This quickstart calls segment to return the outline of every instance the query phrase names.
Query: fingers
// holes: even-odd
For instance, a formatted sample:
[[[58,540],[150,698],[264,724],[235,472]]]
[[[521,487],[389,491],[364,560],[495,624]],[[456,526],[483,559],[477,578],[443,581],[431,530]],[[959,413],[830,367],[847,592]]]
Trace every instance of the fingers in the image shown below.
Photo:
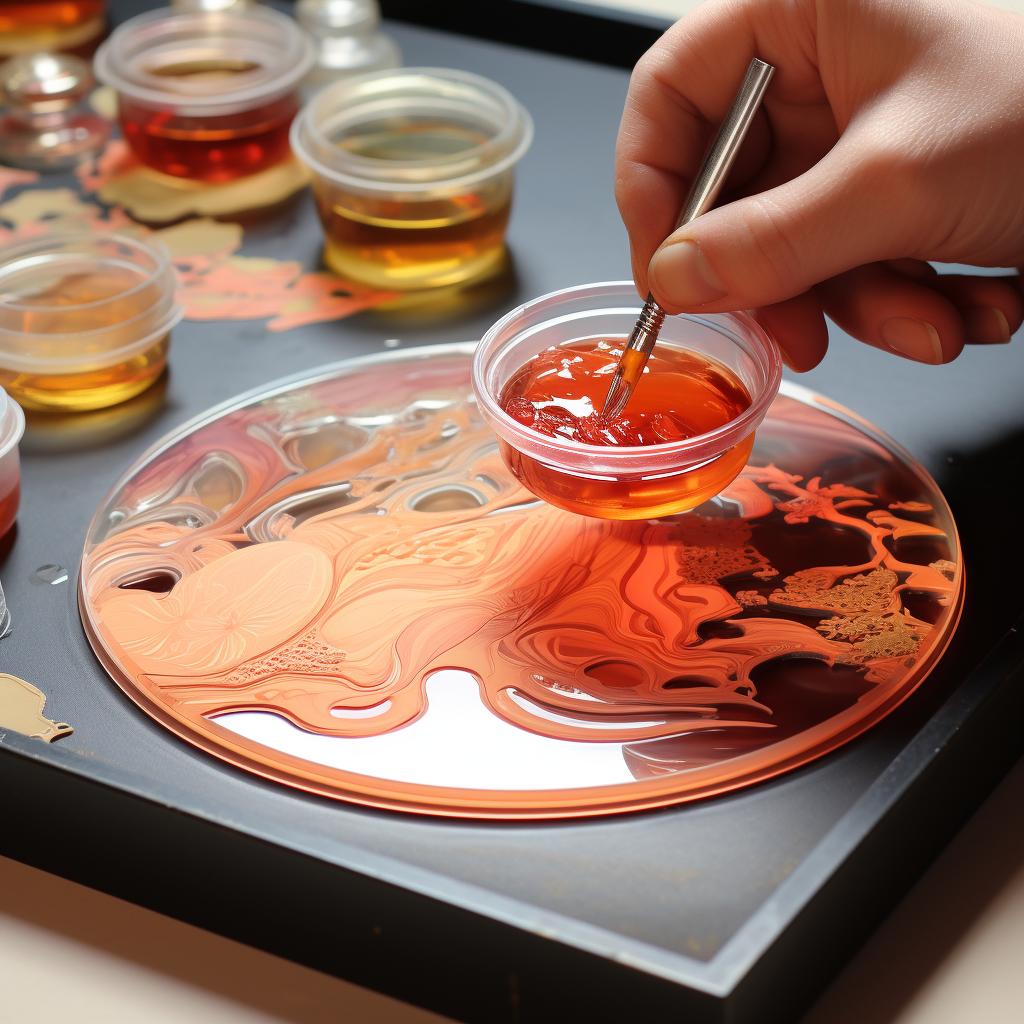
[[[705,4],[671,28],[639,62],[632,76],[616,150],[616,198],[630,238],[636,280],[641,291],[647,291],[646,269],[652,254],[673,228],[687,188],[698,167],[714,127],[721,123],[752,56],[760,56],[778,67],[764,106],[789,103],[806,104],[814,100],[824,103],[824,95],[816,67],[809,55],[814,53],[812,19],[803,5],[792,5],[790,16],[781,16],[775,5],[749,0]],[[759,116],[744,147],[735,179],[747,178],[765,161],[772,139],[766,118]]]
[[[821,283],[814,291],[825,313],[851,335],[872,345],[920,362],[935,364],[954,360],[965,344],[1006,343],[1024,321],[1024,297],[1019,276],[941,275],[920,261],[902,260],[861,267]]]
[[[791,181],[709,212],[675,232],[655,254],[649,268],[649,287],[660,304],[671,312],[694,311],[707,312],[759,307],[780,302],[853,268],[915,251],[922,233],[921,197],[893,182],[900,169],[877,157],[871,140],[849,131],[818,163]]]
[[[932,265],[925,261],[916,259],[904,258],[885,261],[885,264],[888,268],[908,277],[923,281],[933,281],[937,276],[937,272]]]
[[[966,343],[983,344],[1006,343],[1024,321],[1024,296],[1021,291],[1021,280],[1017,275],[1001,276],[939,275],[934,278],[932,285],[957,307],[965,323],[965,339]]]
[[[815,290],[826,313],[843,329],[868,344],[918,362],[932,365],[949,362],[958,356],[965,344],[965,322],[955,304],[926,281],[909,277],[881,263],[856,268],[822,283]]]
[[[775,340],[779,346],[786,364],[795,372],[804,372],[813,368],[822,360],[828,348],[828,333],[820,302],[813,292],[806,292],[783,302],[755,310],[754,317]]]

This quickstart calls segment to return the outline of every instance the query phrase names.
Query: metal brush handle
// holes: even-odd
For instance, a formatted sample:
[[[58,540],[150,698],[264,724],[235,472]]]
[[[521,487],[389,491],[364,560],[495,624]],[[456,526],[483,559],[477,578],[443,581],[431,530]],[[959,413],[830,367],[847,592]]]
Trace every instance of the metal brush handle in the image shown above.
[[[694,220],[713,206],[731,169],[775,70],[771,65],[755,57],[751,62],[731,107],[707,153],[692,184],[676,223],[676,229]],[[611,417],[619,415],[627,403],[658,338],[666,314],[649,293],[613,378],[604,406],[603,415]]]
[[[699,217],[713,206],[732,167],[774,72],[773,66],[755,57],[751,62],[735,99],[710,148],[705,156],[678,218],[676,229]]]

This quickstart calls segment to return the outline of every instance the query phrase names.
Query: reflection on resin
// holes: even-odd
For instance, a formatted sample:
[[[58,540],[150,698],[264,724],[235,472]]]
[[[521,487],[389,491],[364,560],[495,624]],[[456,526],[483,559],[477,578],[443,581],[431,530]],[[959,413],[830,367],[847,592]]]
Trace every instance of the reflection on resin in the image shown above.
[[[889,710],[927,674],[956,622],[961,584],[953,525],[934,486],[868,434],[815,405],[782,396],[759,434],[752,463],[722,497],[689,515],[646,523],[576,517],[537,500],[512,480],[469,397],[469,356],[463,348],[380,357],[225,413],[173,441],[128,477],[94,521],[83,567],[83,612],[97,651],[127,692],[174,729],[220,756],[305,788],[385,806],[452,814],[526,816],[598,813],[690,798],[762,779],[832,749]]]
[[[627,406],[617,417],[606,417],[602,411],[610,380],[617,369],[627,338],[601,338],[570,342],[543,350],[516,371],[502,388],[499,403],[504,412],[524,426],[549,437],[600,446],[645,446],[679,442],[721,428],[743,413],[752,403],[743,383],[725,367],[693,353],[667,345],[654,352]]]

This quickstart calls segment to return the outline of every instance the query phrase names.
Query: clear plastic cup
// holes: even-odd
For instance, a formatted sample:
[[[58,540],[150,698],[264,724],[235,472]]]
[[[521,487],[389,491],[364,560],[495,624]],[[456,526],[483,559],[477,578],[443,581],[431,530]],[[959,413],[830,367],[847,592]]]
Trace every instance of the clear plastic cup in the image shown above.
[[[0,254],[0,384],[24,406],[39,409],[81,410],[101,408],[127,400],[151,385],[165,369],[171,331],[184,313],[175,296],[177,278],[167,250],[157,242],[124,235],[68,233],[49,236],[8,248]]]
[[[20,500],[20,465],[18,445],[23,434],[25,425],[24,415],[20,407],[0,387],[0,537],[6,534],[15,521]],[[0,623],[0,636],[4,631]]]
[[[269,8],[254,6],[211,12],[152,11],[131,19],[116,29],[96,53],[95,75],[118,92],[120,122],[126,140],[139,161],[160,172],[201,181],[224,182],[260,171],[289,157],[288,131],[299,106],[299,85],[313,63],[313,44],[291,18]]]
[[[667,316],[657,344],[692,352],[725,368],[744,385],[752,401],[744,412],[716,430],[681,441],[642,447],[595,446],[541,434],[512,419],[498,405],[502,389],[514,373],[541,351],[570,342],[596,338],[625,339],[632,329],[643,306],[632,282],[590,284],[548,294],[512,310],[485,334],[474,357],[473,385],[480,411],[494,429],[505,463],[522,484],[549,503],[576,512],[607,519],[653,519],[695,508],[725,488],[744,467],[754,442],[754,433],[779,390],[782,363],[776,344],[751,317],[743,313]]]
[[[532,142],[533,122],[524,107],[502,86],[471,73],[433,68],[410,68],[343,79],[319,92],[292,124],[291,141],[294,154],[314,172],[313,189],[326,236],[325,263],[343,276],[388,290],[421,289],[459,284],[487,276],[501,267],[513,192],[515,167]]]

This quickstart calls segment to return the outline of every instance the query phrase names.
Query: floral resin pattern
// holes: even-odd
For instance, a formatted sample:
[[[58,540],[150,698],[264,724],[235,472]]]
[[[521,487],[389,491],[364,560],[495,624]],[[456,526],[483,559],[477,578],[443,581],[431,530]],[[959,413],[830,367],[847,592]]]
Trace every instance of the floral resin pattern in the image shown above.
[[[154,237],[169,248],[179,279],[179,297],[189,320],[266,320],[267,331],[280,332],[308,324],[336,320],[394,299],[394,293],[378,291],[343,280],[330,272],[306,271],[300,261],[240,255],[245,238],[242,225],[211,219],[279,202],[294,191],[295,175],[285,175],[291,164],[227,185],[204,187],[170,178],[173,185],[153,181],[149,172],[133,171],[115,174],[125,151],[121,140],[112,141],[98,160],[98,172],[85,165],[77,172],[84,192],[99,190],[98,196],[83,196],[68,188],[30,188],[6,199],[7,190],[38,181],[38,174],[0,167],[0,247],[63,230],[122,232]],[[132,220],[131,214],[148,223],[177,222],[154,231]],[[183,220],[193,210],[207,215]],[[233,197],[233,205],[221,201]]]
[[[636,809],[705,796],[763,780],[834,749],[885,715],[924,679],[953,635],[963,594],[960,556],[951,515],[933,482],[887,439],[846,411],[797,388],[780,395],[760,432],[749,467],[723,495],[688,515],[648,522],[617,522],[576,517],[538,501],[511,479],[469,395],[470,347],[452,346],[359,359],[212,412],[149,452],[116,487],[91,526],[83,563],[81,605],[93,646],[116,681],[146,710],[193,744],[254,772],[318,793],[394,809],[476,817],[555,817]]]

